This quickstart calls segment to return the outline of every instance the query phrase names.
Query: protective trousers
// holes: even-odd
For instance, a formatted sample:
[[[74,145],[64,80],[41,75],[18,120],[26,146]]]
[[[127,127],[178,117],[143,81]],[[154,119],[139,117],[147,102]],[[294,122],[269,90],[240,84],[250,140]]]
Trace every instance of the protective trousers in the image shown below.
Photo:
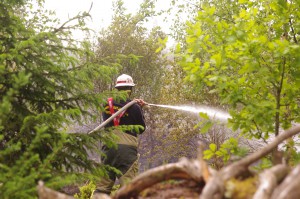
[[[109,166],[114,167],[120,171],[121,171],[122,175],[118,175],[112,171],[108,171],[108,177],[103,177],[100,182],[96,185],[97,187],[96,192],[100,192],[110,194],[114,184],[117,178],[118,178],[121,186],[123,186],[127,183],[131,181],[138,173],[138,164],[137,141],[138,143],[137,137],[130,135],[119,130],[114,130],[113,133],[118,136],[117,148],[110,148],[104,147],[104,152],[106,156],[103,161],[104,164]]]

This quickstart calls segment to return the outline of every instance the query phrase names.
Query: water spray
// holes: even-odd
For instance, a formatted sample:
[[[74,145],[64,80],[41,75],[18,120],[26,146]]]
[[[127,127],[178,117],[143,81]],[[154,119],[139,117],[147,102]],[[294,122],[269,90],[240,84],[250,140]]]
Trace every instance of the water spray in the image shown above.
[[[227,113],[223,111],[218,110],[214,108],[202,106],[198,107],[186,106],[180,106],[164,105],[156,104],[146,103],[146,105],[159,107],[163,108],[167,108],[175,110],[185,111],[199,114],[201,112],[206,113],[209,117],[213,119],[217,119],[223,121],[228,121],[226,120],[232,117]]]
[[[231,118],[229,114],[227,113],[213,108],[201,106],[201,107],[181,106],[163,105],[157,104],[145,103],[145,105],[171,109],[176,110],[185,111],[194,113],[198,113],[202,112],[207,114],[207,115],[213,119],[217,119],[223,121],[227,121],[227,119]],[[119,110],[106,120],[97,127],[88,133],[89,134],[94,132],[104,127],[105,126],[121,113],[122,111],[126,110],[131,106],[136,103],[138,102],[134,100],[127,104]]]

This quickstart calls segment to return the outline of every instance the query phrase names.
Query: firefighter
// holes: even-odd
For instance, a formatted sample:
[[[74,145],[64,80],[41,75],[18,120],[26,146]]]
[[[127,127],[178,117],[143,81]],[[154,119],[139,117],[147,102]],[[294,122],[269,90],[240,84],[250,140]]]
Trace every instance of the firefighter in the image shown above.
[[[103,151],[105,155],[103,162],[104,164],[115,168],[121,171],[122,175],[118,175],[114,172],[108,171],[109,178],[103,178],[97,185],[94,195],[98,193],[103,193],[110,194],[113,186],[117,178],[118,178],[121,186],[129,182],[134,177],[138,174],[138,150],[137,152],[138,140],[137,135],[144,132],[146,127],[143,113],[141,107],[146,104],[143,100],[139,99],[135,99],[137,102],[121,113],[110,122],[106,127],[110,127],[122,125],[139,125],[143,127],[138,133],[134,130],[127,130],[123,132],[117,128],[113,130],[113,133],[118,136],[117,144],[117,148],[108,148],[107,146],[103,146]],[[108,102],[105,107],[105,111],[103,113],[103,119],[106,120],[107,119],[121,108],[131,101],[129,97],[132,91],[132,89],[135,85],[131,76],[125,74],[121,74],[117,79],[115,86],[119,91],[125,91],[128,93],[128,97],[126,101],[121,101],[119,102],[109,97]]]

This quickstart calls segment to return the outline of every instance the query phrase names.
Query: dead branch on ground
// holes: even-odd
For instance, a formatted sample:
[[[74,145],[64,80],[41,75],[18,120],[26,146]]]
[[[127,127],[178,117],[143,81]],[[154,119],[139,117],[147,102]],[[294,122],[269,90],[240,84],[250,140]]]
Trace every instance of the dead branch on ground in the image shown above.
[[[38,186],[38,191],[39,199],[74,199],[74,197],[69,196],[65,194],[55,191],[44,186],[44,183],[41,181],[39,181]]]
[[[123,187],[118,191],[114,197],[120,199],[124,198],[136,197],[140,192],[149,187],[160,182],[172,179],[184,179],[193,180],[197,182],[204,181],[203,175],[201,171],[204,169],[203,162],[196,160],[191,161],[185,158],[184,158],[179,161],[180,162],[165,165],[151,169],[143,173],[138,176],[129,184]]]
[[[284,180],[276,189],[273,193],[271,197],[271,199],[288,199],[299,198],[300,194],[300,177],[299,179],[300,171],[300,164],[296,166],[292,171]]]
[[[281,164],[282,165],[277,165],[271,168],[266,170],[259,175],[259,181],[260,183],[257,189],[255,195],[254,193],[253,199],[268,199],[272,196],[271,195],[281,180],[284,179],[289,172],[289,168],[287,165]]]

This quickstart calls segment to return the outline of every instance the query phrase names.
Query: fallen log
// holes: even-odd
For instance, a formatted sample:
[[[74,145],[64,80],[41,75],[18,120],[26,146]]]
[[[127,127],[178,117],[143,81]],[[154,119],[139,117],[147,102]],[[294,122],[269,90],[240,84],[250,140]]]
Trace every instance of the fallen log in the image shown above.
[[[44,183],[41,181],[38,182],[38,188],[37,186],[38,191],[39,199],[74,199],[74,197],[55,191],[44,186]]]
[[[292,171],[283,181],[276,189],[273,193],[271,197],[271,199],[292,199],[299,198],[300,194],[300,177],[299,179],[300,173],[300,164],[296,166]]]
[[[185,158],[184,158],[179,161],[180,162],[165,165],[149,170],[141,174],[135,178],[127,185],[118,190],[118,191],[113,198],[124,199],[132,197],[136,197],[140,192],[149,187],[157,183],[168,180],[173,179],[185,179],[192,180],[198,182],[204,181],[204,179],[201,170],[204,168],[200,161],[196,160],[191,161]]]
[[[259,179],[260,183],[257,190],[253,197],[253,199],[268,199],[272,196],[271,195],[281,180],[285,178],[289,172],[289,169],[287,165],[281,164],[282,165],[277,165],[271,168],[266,170],[259,175]]]

